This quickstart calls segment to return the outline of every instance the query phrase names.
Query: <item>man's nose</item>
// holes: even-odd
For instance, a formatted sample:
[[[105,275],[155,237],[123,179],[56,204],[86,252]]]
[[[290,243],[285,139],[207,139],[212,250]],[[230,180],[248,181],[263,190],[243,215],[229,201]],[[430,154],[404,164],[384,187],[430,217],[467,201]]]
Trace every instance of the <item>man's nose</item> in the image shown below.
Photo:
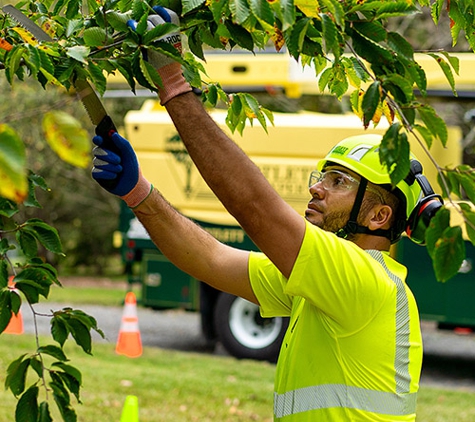
[[[318,181],[309,187],[309,191],[312,197],[316,196],[321,197],[325,195],[326,190],[324,189],[322,181]]]

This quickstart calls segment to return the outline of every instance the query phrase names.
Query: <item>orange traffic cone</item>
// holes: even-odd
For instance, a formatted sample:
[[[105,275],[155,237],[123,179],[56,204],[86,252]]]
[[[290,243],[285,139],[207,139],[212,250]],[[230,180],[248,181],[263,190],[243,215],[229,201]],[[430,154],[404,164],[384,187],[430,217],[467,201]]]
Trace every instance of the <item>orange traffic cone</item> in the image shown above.
[[[141,356],[142,352],[142,346],[140,333],[138,323],[136,299],[134,292],[128,292],[125,299],[125,303],[118,339],[116,346],[116,353],[125,355],[132,358]]]
[[[15,334],[19,335],[24,333],[24,329],[23,320],[21,312],[21,310],[19,310],[17,314],[13,313],[9,323],[5,330],[2,332],[9,334]],[[14,285],[13,281],[13,277],[10,277],[9,282],[9,286],[13,287]],[[16,290],[14,288],[14,292],[18,294]]]

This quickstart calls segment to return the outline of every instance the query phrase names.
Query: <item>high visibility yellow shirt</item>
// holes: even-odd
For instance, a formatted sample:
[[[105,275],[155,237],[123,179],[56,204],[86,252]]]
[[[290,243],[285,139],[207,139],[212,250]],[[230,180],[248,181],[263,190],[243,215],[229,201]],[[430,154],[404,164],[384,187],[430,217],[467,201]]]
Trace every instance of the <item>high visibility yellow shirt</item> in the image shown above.
[[[418,311],[414,297],[405,283],[407,269],[392,259],[388,253],[372,250],[365,251],[354,244],[307,223],[304,241],[289,279],[285,278],[263,254],[252,252],[249,263],[249,271],[252,287],[260,303],[261,313],[263,317],[290,316],[289,328],[283,341],[276,369],[274,401],[274,420],[283,422],[326,421],[414,421],[422,360],[422,343]]]

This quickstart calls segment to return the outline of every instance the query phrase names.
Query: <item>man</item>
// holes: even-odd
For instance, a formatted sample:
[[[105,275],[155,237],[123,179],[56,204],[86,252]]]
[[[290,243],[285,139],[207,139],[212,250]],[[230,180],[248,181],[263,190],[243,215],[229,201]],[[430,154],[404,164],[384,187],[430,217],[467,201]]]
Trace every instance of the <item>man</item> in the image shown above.
[[[416,302],[405,283],[406,269],[391,258],[388,252],[391,243],[398,240],[421,194],[420,186],[409,178],[392,190],[388,173],[379,163],[378,150],[380,138],[366,135],[345,139],[332,150],[311,175],[309,186],[311,197],[304,219],[277,194],[255,165],[219,128],[208,115],[182,76],[180,66],[167,58],[149,53],[149,61],[158,69],[164,85],[159,94],[190,155],[209,186],[263,253],[255,253],[234,249],[219,242],[191,221],[178,213],[142,175],[133,150],[128,141],[115,132],[106,142],[100,137],[93,138],[96,144],[93,177],[111,192],[121,197],[138,217],[159,249],[179,268],[216,288],[242,297],[259,305],[264,317],[290,316],[289,329],[284,339],[276,371],[274,406],[275,421],[413,421],[422,360],[422,344]],[[177,19],[173,12],[160,8],[157,15],[148,17],[152,26]]]

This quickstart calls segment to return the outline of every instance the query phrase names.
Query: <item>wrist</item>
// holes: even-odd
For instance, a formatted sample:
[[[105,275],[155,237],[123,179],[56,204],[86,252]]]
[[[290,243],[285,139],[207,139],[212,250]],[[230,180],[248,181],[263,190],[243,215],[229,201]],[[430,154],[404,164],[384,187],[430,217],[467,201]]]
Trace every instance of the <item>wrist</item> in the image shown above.
[[[151,184],[148,180],[144,178],[139,170],[139,178],[137,183],[131,191],[125,195],[120,197],[126,203],[129,208],[135,208],[148,197],[152,189],[153,188]]]
[[[160,103],[163,105],[171,99],[186,92],[190,92],[192,89],[188,82],[185,79],[182,73],[181,66],[179,62],[174,62],[158,69],[157,69],[162,81],[163,87],[159,87],[159,91]]]

